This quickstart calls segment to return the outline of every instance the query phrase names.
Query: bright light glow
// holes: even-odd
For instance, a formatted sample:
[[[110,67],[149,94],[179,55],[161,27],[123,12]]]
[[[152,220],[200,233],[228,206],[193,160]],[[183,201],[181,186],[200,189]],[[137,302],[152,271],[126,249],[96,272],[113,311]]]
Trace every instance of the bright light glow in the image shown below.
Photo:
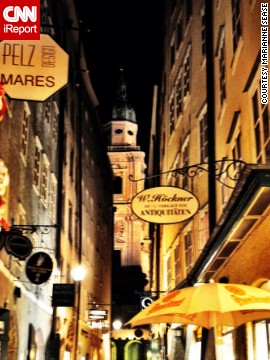
[[[122,324],[121,320],[115,320],[112,325],[113,325],[113,329],[116,330],[120,330],[122,326]]]
[[[81,265],[78,265],[78,266],[71,270],[71,274],[75,282],[76,281],[81,281],[85,278],[86,272],[85,268]]]

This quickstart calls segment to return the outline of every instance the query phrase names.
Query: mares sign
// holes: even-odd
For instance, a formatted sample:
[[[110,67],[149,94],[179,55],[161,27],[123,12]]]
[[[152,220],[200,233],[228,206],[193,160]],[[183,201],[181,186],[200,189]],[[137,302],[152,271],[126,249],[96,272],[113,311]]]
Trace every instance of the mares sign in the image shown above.
[[[40,34],[40,40],[5,40],[0,43],[0,81],[9,97],[14,99],[38,101],[45,101],[68,83],[68,69],[69,55],[47,34]]]

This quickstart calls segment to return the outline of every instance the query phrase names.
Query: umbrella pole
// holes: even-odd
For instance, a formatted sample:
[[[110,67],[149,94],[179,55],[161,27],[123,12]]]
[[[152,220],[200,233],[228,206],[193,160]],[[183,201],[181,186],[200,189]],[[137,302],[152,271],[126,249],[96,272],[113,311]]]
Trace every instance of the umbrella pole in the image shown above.
[[[217,325],[215,325],[214,328],[214,334],[215,352],[215,359],[217,360],[221,360],[223,359],[222,348],[222,342],[220,338],[220,327]]]

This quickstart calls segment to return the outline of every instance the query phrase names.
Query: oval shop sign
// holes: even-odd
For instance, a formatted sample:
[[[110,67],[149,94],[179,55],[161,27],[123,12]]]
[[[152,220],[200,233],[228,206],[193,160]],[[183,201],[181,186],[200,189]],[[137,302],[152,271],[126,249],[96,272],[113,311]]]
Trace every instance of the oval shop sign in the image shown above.
[[[144,190],[134,196],[131,203],[131,207],[134,214],[143,220],[153,223],[166,224],[172,224],[182,222],[190,218],[195,215],[199,208],[199,200],[190,192],[180,188],[169,186],[162,186],[160,187],[155,187]]]

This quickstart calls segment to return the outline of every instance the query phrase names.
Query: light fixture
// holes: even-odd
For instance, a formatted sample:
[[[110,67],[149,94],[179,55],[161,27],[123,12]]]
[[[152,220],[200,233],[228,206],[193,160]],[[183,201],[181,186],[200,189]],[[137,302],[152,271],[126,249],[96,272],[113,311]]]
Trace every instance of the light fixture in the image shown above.
[[[86,273],[86,269],[81,265],[78,265],[78,266],[72,269],[71,272],[72,277],[74,281],[82,281],[85,277]]]
[[[120,330],[122,327],[122,321],[120,320],[115,320],[112,325],[113,325],[113,329],[116,330]]]

